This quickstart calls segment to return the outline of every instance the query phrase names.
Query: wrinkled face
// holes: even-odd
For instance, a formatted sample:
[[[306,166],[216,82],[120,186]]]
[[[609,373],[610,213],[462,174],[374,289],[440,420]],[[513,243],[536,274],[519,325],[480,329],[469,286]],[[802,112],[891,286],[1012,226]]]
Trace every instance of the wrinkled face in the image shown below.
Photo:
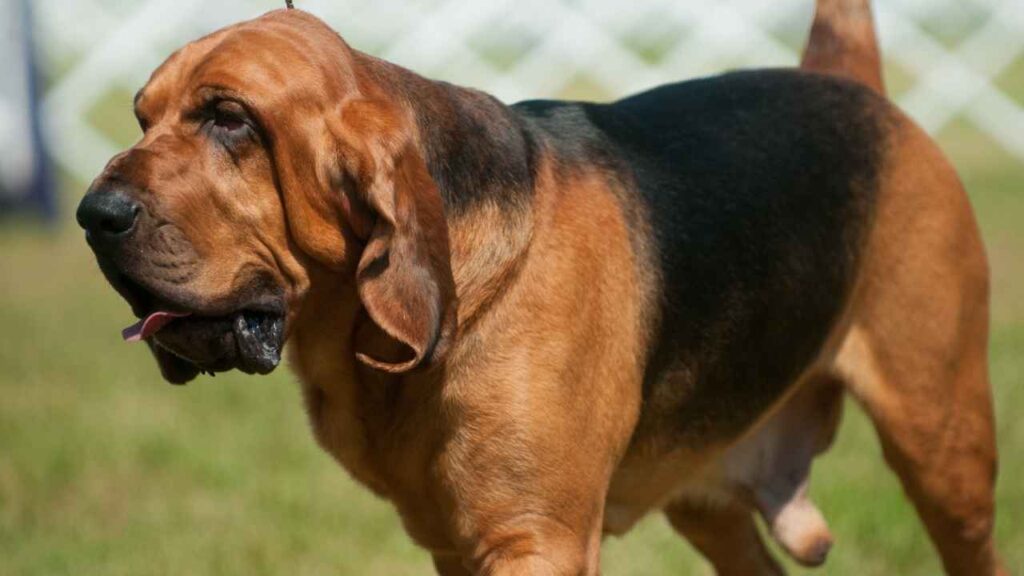
[[[77,215],[104,274],[130,305],[139,322],[125,330],[125,339],[148,341],[166,378],[175,382],[187,381],[201,371],[214,372],[237,368],[250,373],[267,373],[279,363],[288,312],[307,284],[305,254],[293,249],[273,146],[286,144],[267,127],[276,122],[293,122],[296,111],[274,109],[286,103],[304,101],[289,94],[287,71],[276,65],[282,58],[303,62],[285,42],[287,30],[249,24],[224,31],[185,47],[157,70],[135,99],[135,112],[144,135],[136,145],[112,159],[81,203]],[[329,233],[336,258],[344,258],[343,234]],[[313,117],[326,111],[304,110]]]
[[[112,159],[81,202],[77,216],[105,276],[130,305],[139,322],[124,331],[125,340],[144,340],[151,346],[165,379],[181,384],[201,373],[237,368],[249,373],[267,373],[278,364],[285,336],[309,287],[312,267],[354,275],[366,268],[365,279],[353,278],[368,316],[398,347],[394,362],[378,361],[378,367],[398,371],[415,365],[439,348],[443,323],[451,314],[443,300],[451,292],[446,233],[435,188],[417,154],[402,154],[398,114],[359,79],[351,52],[330,29],[306,13],[282,10],[219,32],[186,46],[161,66],[135,99],[135,112],[144,135],[136,145]]]

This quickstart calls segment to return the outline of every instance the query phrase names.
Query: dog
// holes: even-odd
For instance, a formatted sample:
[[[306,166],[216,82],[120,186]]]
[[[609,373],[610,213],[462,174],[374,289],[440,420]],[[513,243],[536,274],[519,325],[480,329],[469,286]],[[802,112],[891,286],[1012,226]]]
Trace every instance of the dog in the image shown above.
[[[601,538],[624,533],[644,515],[658,511],[724,575],[781,574],[755,526],[759,514],[786,553],[807,566],[823,563],[833,538],[806,491],[812,462],[832,441],[847,392],[870,414],[890,467],[897,473],[950,575],[1005,574],[992,543],[997,458],[986,362],[989,271],[974,215],[957,175],[934,142],[886,99],[870,8],[865,0],[820,0],[801,69],[745,71],[668,85],[609,104],[536,100],[508,106],[481,92],[434,81],[352,49],[324,23],[302,11],[284,8],[185,45],[157,69],[134,101],[143,138],[110,161],[83,199],[76,213],[103,273],[140,319],[123,337],[148,343],[166,380],[180,385],[201,374],[235,369],[264,375],[278,365],[285,340],[317,442],[357,480],[394,504],[409,535],[431,553],[440,575],[598,574]]]

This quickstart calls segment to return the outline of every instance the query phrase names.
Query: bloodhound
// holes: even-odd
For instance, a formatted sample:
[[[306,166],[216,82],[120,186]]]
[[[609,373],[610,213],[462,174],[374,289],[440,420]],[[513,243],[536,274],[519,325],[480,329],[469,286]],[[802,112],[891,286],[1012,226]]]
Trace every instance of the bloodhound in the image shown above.
[[[885,98],[867,0],[821,0],[802,69],[749,71],[664,86],[609,104],[536,100],[508,106],[481,92],[430,80],[352,49],[319,19],[298,10],[281,10],[219,31],[183,47],[158,68],[134,101],[143,139],[111,160],[81,203],[77,215],[105,275],[141,320],[123,335],[149,344],[165,379],[175,383],[234,368],[261,375],[275,369],[286,340],[316,438],[359,482],[394,503],[411,538],[431,552],[442,575],[597,574],[602,535],[624,533],[645,514],[659,510],[724,575],[780,574],[754,523],[758,513],[786,552],[808,566],[823,563],[832,541],[828,527],[806,493],[811,462],[831,444],[846,391],[859,401],[874,422],[888,462],[902,480],[950,575],[1003,574],[992,541],[996,455],[987,368],[988,268],[972,209],[953,169],[930,138]]]

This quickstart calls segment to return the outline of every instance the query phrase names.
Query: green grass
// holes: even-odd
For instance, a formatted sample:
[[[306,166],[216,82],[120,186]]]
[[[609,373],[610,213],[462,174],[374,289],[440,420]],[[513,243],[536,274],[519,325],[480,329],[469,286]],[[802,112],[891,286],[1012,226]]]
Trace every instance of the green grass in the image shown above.
[[[297,384],[286,369],[261,379],[231,373],[178,388],[163,384],[146,349],[121,343],[118,330],[131,320],[128,309],[103,282],[82,239],[69,221],[52,231],[7,221],[0,234],[0,575],[52,576],[86,574],[125,575],[190,574],[205,575],[314,574],[395,575],[431,573],[428,556],[410,544],[390,506],[363,491],[315,445],[302,410]],[[1012,572],[1024,575],[1024,421],[1019,416],[1024,407],[1024,174],[1019,164],[965,126],[952,126],[941,139],[959,165],[982,220],[994,271],[994,320],[991,363],[998,416],[1002,464],[998,495],[998,542]],[[939,572],[938,562],[896,480],[885,468],[872,430],[855,406],[850,405],[835,448],[816,463],[812,493],[830,521],[838,542],[823,573],[834,575],[931,575]],[[610,539],[604,547],[604,572],[612,576],[711,573],[699,557],[669,531],[662,519],[652,516],[624,539]],[[67,204],[81,192],[68,186]]]

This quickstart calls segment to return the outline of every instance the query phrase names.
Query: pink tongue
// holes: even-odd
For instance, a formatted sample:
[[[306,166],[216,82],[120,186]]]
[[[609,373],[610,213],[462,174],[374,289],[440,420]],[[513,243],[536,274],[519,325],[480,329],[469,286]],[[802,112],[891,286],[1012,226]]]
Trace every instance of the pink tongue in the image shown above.
[[[127,342],[137,342],[145,339],[151,336],[157,332],[167,324],[177,318],[188,316],[190,315],[186,313],[178,313],[163,311],[159,311],[150,314],[144,319],[122,330],[122,337]]]

